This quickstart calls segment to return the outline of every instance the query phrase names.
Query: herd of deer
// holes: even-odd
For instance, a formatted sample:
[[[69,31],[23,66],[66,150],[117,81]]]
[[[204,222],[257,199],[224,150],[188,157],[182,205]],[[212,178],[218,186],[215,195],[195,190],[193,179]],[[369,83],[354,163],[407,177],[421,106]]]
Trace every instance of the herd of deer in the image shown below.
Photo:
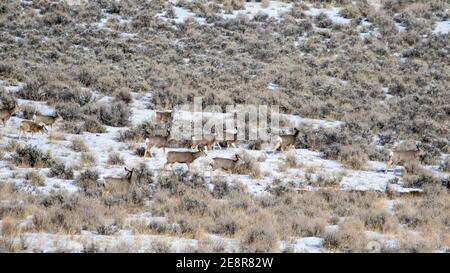
[[[191,149],[195,149],[195,151],[169,151],[166,156],[166,161],[164,168],[175,163],[179,163],[186,164],[189,171],[191,163],[201,156],[206,156],[205,148],[212,149],[217,145],[221,150],[220,142],[224,142],[227,148],[232,147],[236,147],[237,136],[238,132],[236,127],[234,132],[225,132],[225,140],[221,140],[215,135],[207,137],[193,137],[191,143]],[[158,123],[162,123],[167,125],[167,135],[157,135],[148,137],[145,141],[146,144],[144,156],[151,155],[151,148],[162,148],[165,154],[165,148],[169,147],[170,132],[173,119],[173,111],[156,111],[154,119]],[[33,116],[33,120],[23,120],[19,126],[20,135],[31,132],[33,135],[39,132],[48,133],[47,126],[52,127],[60,117],[59,115],[43,115],[38,113]],[[390,153],[385,172],[390,168],[394,167],[398,164],[404,164],[409,163],[417,159],[421,151],[416,146],[416,150],[396,150]],[[231,158],[214,157],[210,165],[213,170],[221,169],[227,171],[233,171],[239,162],[240,158],[237,153]],[[295,147],[295,142],[300,131],[295,127],[292,134],[281,134],[278,138],[275,147],[273,151],[279,150],[284,151],[289,148]],[[105,191],[108,191],[108,187],[114,184],[121,183],[127,187],[135,170],[126,169],[128,175],[124,178],[105,178]],[[0,118],[5,128],[9,119],[19,111],[18,105],[11,109],[0,109]],[[124,180],[128,182],[124,184]]]
[[[48,134],[48,130],[46,126],[50,126],[52,129],[57,120],[61,118],[59,115],[46,115],[35,113],[33,116],[33,120],[23,120],[19,127],[20,134],[20,138],[23,134],[30,133],[33,135],[37,133],[44,133]],[[20,110],[17,104],[13,108],[9,109],[0,109],[0,119],[3,123],[3,127],[6,127],[7,123],[11,117],[17,114]]]
[[[196,159],[202,156],[206,156],[205,149],[214,149],[214,147],[222,148],[221,143],[222,141],[227,148],[232,147],[236,148],[236,144],[238,137],[238,130],[236,127],[233,132],[225,131],[224,139],[217,138],[217,134],[200,136],[193,136],[191,139],[191,144],[190,148],[197,151],[171,151],[167,153],[165,167],[177,163],[185,163],[190,170],[190,164]],[[154,148],[162,148],[165,154],[165,148],[169,148],[170,133],[173,120],[173,111],[157,111],[154,118],[155,122],[167,124],[167,135],[157,135],[146,138],[145,142],[146,146],[144,156],[151,155],[151,150]],[[288,148],[293,147],[299,132],[298,128],[294,128],[294,133],[281,135],[278,138],[274,151],[280,149],[284,151]],[[240,159],[236,153],[232,159],[217,157],[213,158],[211,166],[215,169],[222,169],[232,171]]]

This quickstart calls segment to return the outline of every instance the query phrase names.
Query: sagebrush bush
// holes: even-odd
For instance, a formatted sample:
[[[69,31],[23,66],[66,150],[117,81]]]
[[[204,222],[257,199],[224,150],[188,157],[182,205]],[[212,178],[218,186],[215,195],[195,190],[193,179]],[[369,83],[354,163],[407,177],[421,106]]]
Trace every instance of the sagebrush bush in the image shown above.
[[[341,147],[341,149],[339,153],[338,160],[344,164],[344,165],[353,169],[362,170],[366,169],[368,164],[368,157],[364,150],[361,149],[361,147],[355,146],[343,146],[345,147]]]
[[[270,226],[259,224],[261,225],[253,225],[246,231],[241,239],[240,243],[240,247],[241,251],[245,252],[260,253],[274,252],[277,245],[277,238],[276,233],[272,230]]]
[[[88,147],[87,146],[83,139],[79,137],[76,137],[72,139],[71,143],[71,147],[74,151],[79,152],[86,152],[88,151]]]
[[[254,158],[250,155],[245,152],[240,155],[240,159],[239,163],[235,167],[234,171],[239,174],[245,174],[250,175],[254,178],[258,178],[261,176],[261,172],[259,164],[259,162]]]
[[[33,171],[32,172],[28,172],[25,177],[25,179],[31,182],[33,186],[38,186],[36,187],[45,186],[45,180],[44,176],[42,176],[39,172]]]
[[[450,172],[450,157],[446,157],[440,164],[440,169],[445,172]]]
[[[27,145],[23,147],[18,147],[15,153],[12,157],[13,162],[18,165],[22,167],[30,167],[34,168],[35,167],[39,168],[46,167],[50,167],[54,164],[54,160],[49,152],[45,153],[39,149],[35,146]]]
[[[345,252],[362,252],[367,250],[367,239],[364,232],[365,231],[363,223],[357,220],[347,220],[339,224],[338,230],[325,233],[325,241],[324,246],[332,250],[337,250]]]
[[[57,177],[57,178],[66,180],[73,179],[74,175],[72,167],[66,167],[64,163],[55,163],[53,166],[52,165],[48,174],[49,177]]]
[[[95,196],[100,194],[101,192],[101,188],[98,181],[99,179],[99,174],[97,170],[88,169],[81,173],[80,173],[76,180],[78,186],[83,190],[86,195],[91,195]]]
[[[12,109],[17,105],[17,101],[15,97],[11,94],[3,90],[0,90],[0,109]]]
[[[131,93],[130,94],[131,90],[128,88],[120,88],[113,94],[116,99],[120,101],[124,102],[128,104],[132,102],[133,101]]]
[[[111,165],[123,165],[125,164],[125,160],[124,159],[119,153],[113,152],[108,155],[108,159],[107,163]]]
[[[119,127],[127,125],[131,114],[129,107],[125,103],[121,102],[114,102],[109,104],[101,104],[94,108],[90,110],[92,114],[96,115],[99,121],[106,125],[111,126]]]
[[[21,117],[24,119],[32,120],[34,115],[37,113],[36,107],[32,105],[27,105],[21,106]]]
[[[70,102],[72,103],[60,103],[55,106],[57,112],[63,119],[67,121],[78,120],[82,119],[84,116],[82,111],[80,111],[80,105],[76,103]]]
[[[81,128],[82,128],[83,131],[93,133],[104,133],[106,132],[106,128],[94,117],[86,117],[84,120],[84,122]]]
[[[92,166],[96,164],[97,162],[97,157],[93,154],[89,152],[82,152],[81,155],[81,161],[82,165],[87,166]]]

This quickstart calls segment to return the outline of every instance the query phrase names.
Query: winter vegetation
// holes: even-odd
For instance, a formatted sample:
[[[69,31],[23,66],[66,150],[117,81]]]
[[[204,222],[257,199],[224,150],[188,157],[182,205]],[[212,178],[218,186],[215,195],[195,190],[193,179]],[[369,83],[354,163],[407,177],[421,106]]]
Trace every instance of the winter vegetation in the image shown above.
[[[398,0],[256,1],[232,0],[121,0],[70,1],[58,0],[2,0],[0,9],[0,252],[397,252],[450,252],[450,163],[449,2],[440,0],[402,1]],[[226,113],[210,112],[201,115],[191,110],[178,110],[177,105],[193,103],[194,97],[203,97],[203,106],[245,104],[279,106],[282,133],[276,143],[260,141],[204,139],[176,140],[171,125],[180,120],[205,122]]]

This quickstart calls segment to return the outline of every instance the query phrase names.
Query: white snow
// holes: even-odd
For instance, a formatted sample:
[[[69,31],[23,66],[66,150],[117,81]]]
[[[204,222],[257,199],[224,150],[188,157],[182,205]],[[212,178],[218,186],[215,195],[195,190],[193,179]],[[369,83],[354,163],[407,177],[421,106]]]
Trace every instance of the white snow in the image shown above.
[[[280,14],[288,12],[292,9],[292,3],[285,3],[278,1],[269,1],[269,5],[266,7],[263,6],[262,3],[249,2],[245,3],[245,9],[241,10],[234,10],[231,14],[227,14],[222,11],[222,16],[226,19],[230,19],[235,18],[239,15],[245,15],[252,19],[255,15],[260,14],[265,14],[270,17],[280,19]]]
[[[291,247],[293,252],[296,253],[318,253],[322,252],[322,247],[324,243],[324,239],[323,238],[315,237],[303,237],[305,238],[301,238],[289,243],[284,241],[280,242],[280,250],[282,250],[286,248],[287,247]]]
[[[450,20],[446,20],[448,21],[441,21],[436,23],[433,32],[435,34],[439,34],[444,35],[449,34],[450,28]]]
[[[318,16],[322,13],[326,14],[334,24],[349,24],[351,23],[351,19],[349,19],[345,18],[340,15],[340,8],[332,7],[330,8],[311,8],[308,10],[304,11],[304,14],[308,16],[314,17]]]

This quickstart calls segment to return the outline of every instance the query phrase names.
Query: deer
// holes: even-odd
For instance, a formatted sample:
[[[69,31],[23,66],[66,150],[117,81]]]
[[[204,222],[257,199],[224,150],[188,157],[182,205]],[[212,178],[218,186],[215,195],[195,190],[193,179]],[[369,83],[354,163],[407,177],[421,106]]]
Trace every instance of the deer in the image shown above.
[[[21,122],[19,130],[20,130],[20,136],[24,133],[26,133],[31,132],[33,136],[35,133],[42,132],[48,134],[48,131],[44,124],[38,124],[32,121],[26,120],[25,120]]]
[[[2,122],[4,127],[6,127],[6,125],[9,119],[16,114],[19,109],[18,105],[17,104],[11,109],[1,109],[0,112],[0,119]]]
[[[172,121],[173,117],[173,111],[156,111],[155,114],[155,122],[160,123],[168,123]]]
[[[168,147],[169,147],[169,140],[170,136],[169,135],[167,136],[152,136],[148,138],[146,138],[145,143],[146,146],[144,154],[144,158],[146,158],[149,153],[151,156],[151,149],[154,147],[159,148],[163,148],[163,152],[165,155],[165,148]]]
[[[204,150],[204,146],[200,145],[198,148],[198,150],[194,152],[190,151],[183,152],[181,151],[169,151],[167,154],[166,164],[165,162],[164,167],[165,169],[167,165],[171,165],[175,163],[183,163],[187,165],[188,169],[189,170],[190,170],[190,166],[193,161],[202,156],[206,156],[206,154]]]
[[[274,150],[272,151],[275,152],[279,147],[281,151],[285,151],[287,147],[291,148],[294,147],[297,137],[300,131],[295,127],[294,128],[294,133],[292,134],[280,134],[278,138],[277,143]]]
[[[416,145],[415,149],[413,150],[397,150],[391,151],[389,155],[389,159],[387,162],[387,167],[385,171],[386,174],[388,169],[393,167],[395,169],[396,165],[403,164],[401,165],[409,164],[417,160],[421,152],[420,148]]]
[[[191,149],[198,149],[198,146],[201,145],[205,146],[209,149],[213,149],[215,145],[219,145],[220,148],[219,140],[217,138],[217,134],[214,134],[214,135],[206,137],[205,136],[201,137],[192,137],[191,144]]]
[[[103,185],[103,194],[107,194],[112,192],[113,191],[121,193],[125,193],[128,192],[133,185],[133,176],[136,172],[137,171],[134,167],[130,170],[126,167],[124,168],[127,173],[123,178],[110,177],[106,177],[102,180],[104,180]]]
[[[42,123],[46,125],[51,127],[51,129],[53,128],[53,124],[55,124],[61,117],[59,114],[55,115],[45,115],[36,113],[33,117],[33,121],[39,124]]]
[[[210,164],[210,167],[211,165],[213,171],[219,169],[224,169],[222,170],[233,172],[235,169],[240,159],[239,155],[237,154],[236,153],[232,159],[226,158],[215,157]]]

